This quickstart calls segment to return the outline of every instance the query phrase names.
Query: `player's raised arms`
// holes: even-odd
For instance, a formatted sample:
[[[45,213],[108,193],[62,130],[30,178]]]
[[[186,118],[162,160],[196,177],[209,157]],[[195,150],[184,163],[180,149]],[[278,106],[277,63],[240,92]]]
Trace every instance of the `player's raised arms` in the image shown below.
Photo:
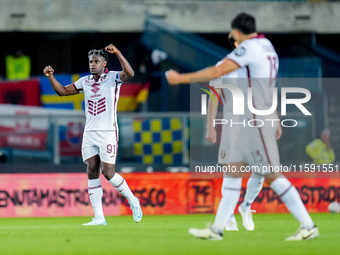
[[[59,96],[63,96],[74,95],[79,93],[77,89],[72,84],[65,86],[62,85],[55,79],[54,74],[54,68],[53,70],[52,66],[48,65],[43,69],[43,73],[47,76],[53,88]]]

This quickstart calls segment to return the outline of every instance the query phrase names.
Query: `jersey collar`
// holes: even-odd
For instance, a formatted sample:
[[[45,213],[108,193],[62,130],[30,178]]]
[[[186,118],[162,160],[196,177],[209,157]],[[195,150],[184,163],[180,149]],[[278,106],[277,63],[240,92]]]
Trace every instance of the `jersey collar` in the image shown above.
[[[263,34],[259,34],[256,36],[248,39],[256,39],[265,38],[265,35]]]
[[[101,74],[98,80],[95,79],[93,75],[92,74],[92,79],[94,79],[97,83],[99,79],[100,80],[102,80],[100,81],[104,80],[109,72],[108,68],[105,68],[104,72]]]

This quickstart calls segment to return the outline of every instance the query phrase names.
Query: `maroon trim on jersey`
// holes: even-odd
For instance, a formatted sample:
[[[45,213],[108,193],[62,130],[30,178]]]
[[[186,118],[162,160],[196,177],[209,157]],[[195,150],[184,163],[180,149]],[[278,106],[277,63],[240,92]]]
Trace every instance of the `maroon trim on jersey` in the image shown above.
[[[226,59],[229,60],[233,62],[238,65],[239,68],[242,66],[234,60],[229,58]]]
[[[251,88],[251,84],[250,73],[249,66],[246,66],[247,71],[248,83],[249,88]]]
[[[117,112],[116,106],[118,90],[118,85],[116,84],[115,92],[114,95],[115,93],[114,106],[114,114],[118,113]]]
[[[95,80],[95,82],[98,82],[101,77],[102,79],[102,74],[106,74],[110,72],[109,71],[108,68],[105,68],[103,73],[97,78],[99,79],[95,79],[94,75],[93,74],[91,78]]]
[[[84,89],[78,89],[75,85],[74,83],[72,84],[75,89],[76,89],[78,93]]]
[[[261,128],[259,126],[259,131],[262,142],[265,152],[269,165],[271,166],[271,163],[267,150],[263,136]],[[251,82],[250,71],[248,66],[246,66],[247,71],[248,81],[249,88],[251,88],[252,87]],[[257,125],[256,122],[256,117],[254,113],[253,112],[253,117],[255,121],[254,122],[255,126]],[[253,105],[254,107],[254,102],[253,98],[254,99],[252,96],[252,100]]]
[[[115,133],[116,135],[116,147],[115,145],[116,151],[116,155],[115,153],[116,157],[114,158],[117,158],[118,152],[118,136],[117,125],[116,127]]]
[[[116,105],[117,99],[118,89],[118,85],[116,81],[115,95],[114,106],[114,113],[116,118],[117,113]],[[116,139],[116,148],[119,148],[118,147],[118,132],[117,128],[118,129],[116,121],[116,119],[115,117],[115,124],[114,122],[115,127]],[[118,154],[118,149],[115,151],[117,151],[116,154],[116,158]]]
[[[258,39],[265,38],[265,35],[263,34],[259,34],[256,36],[248,39]]]
[[[226,103],[226,100],[225,95],[223,89],[221,89],[221,93],[224,103]]]

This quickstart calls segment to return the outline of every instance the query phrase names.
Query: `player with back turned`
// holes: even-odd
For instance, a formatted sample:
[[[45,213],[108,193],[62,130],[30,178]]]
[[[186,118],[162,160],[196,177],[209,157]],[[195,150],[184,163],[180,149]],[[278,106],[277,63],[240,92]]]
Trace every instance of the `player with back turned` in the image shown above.
[[[90,222],[82,225],[106,225],[107,223],[104,216],[102,206],[102,199],[103,191],[99,176],[101,171],[104,176],[122,195],[126,197],[130,205],[135,222],[140,222],[142,218],[142,212],[138,198],[134,196],[126,182],[122,176],[115,172],[115,168],[118,145],[117,104],[122,83],[129,81],[134,75],[134,72],[130,65],[121,53],[114,45],[110,44],[103,50],[91,50],[88,54],[90,74],[92,75],[84,76],[74,83],[66,86],[61,85],[54,76],[54,69],[50,66],[46,66],[43,71],[48,78],[53,88],[59,96],[65,96],[74,95],[83,92],[85,99],[85,109],[86,121],[83,138],[82,147],[82,157],[84,162],[87,166],[88,184],[88,192],[95,216]],[[108,56],[107,52],[116,55],[122,67],[123,71],[109,71],[106,67],[108,60]]]
[[[226,166],[243,163],[243,166],[248,166],[253,164],[253,158],[249,152],[247,141],[247,137],[251,131],[250,127],[230,126],[223,124],[218,155],[218,163]],[[215,89],[210,93],[218,100],[217,95],[219,95],[223,104],[223,119],[227,120],[234,123],[242,123],[243,119],[252,119],[252,114],[244,105],[245,114],[240,116],[236,116],[232,114],[233,110],[233,101],[231,92],[226,88],[221,88],[225,85],[231,85],[235,86],[239,89],[246,95],[248,89],[248,85],[246,81],[247,75],[247,69],[243,67],[210,81],[209,85]],[[252,231],[256,228],[251,214],[255,211],[251,209],[251,205],[258,195],[262,188],[264,177],[256,173],[252,173],[247,182],[247,187],[243,203],[239,206],[239,211],[242,217],[242,223],[246,230]],[[214,120],[217,114],[218,106],[210,96],[207,112],[206,138],[208,142],[215,143],[217,138],[216,131],[214,125]],[[229,218],[229,221],[225,225],[226,231],[238,231],[238,225],[233,213]],[[229,198],[229,202],[234,201],[231,206],[239,200],[240,193],[237,188]],[[234,50],[239,45],[229,35],[229,42]],[[234,184],[238,187],[238,183],[242,183],[242,177],[232,179]],[[227,217],[217,221],[227,221],[229,215],[224,215]],[[217,65],[221,64],[224,60],[220,60]]]
[[[225,58],[219,65],[213,66],[207,68],[196,72],[181,74],[171,69],[165,74],[169,84],[176,85],[181,83],[185,84],[189,84],[191,79],[199,80],[203,82],[213,80],[242,67],[247,68],[248,84],[252,89],[253,105],[255,109],[262,110],[268,110],[272,105],[272,91],[276,84],[276,78],[279,64],[279,60],[274,48],[270,41],[262,36],[258,35],[256,31],[255,18],[249,14],[241,13],[234,18],[231,24],[231,36],[239,45],[236,49]],[[319,234],[318,228],[314,224],[303,203],[297,190],[281,173],[273,171],[262,171],[266,182],[280,197],[294,217],[299,221],[300,227],[293,236],[287,238],[286,241],[310,239],[316,238]],[[225,177],[222,184],[222,197],[217,212],[214,224],[210,227],[205,229],[199,229],[193,228],[189,229],[190,234],[198,238],[214,240],[222,240],[224,227],[228,219],[226,216],[231,215],[234,211],[237,203],[230,197],[236,197],[236,192],[240,192],[241,186],[240,182],[234,180],[242,176],[242,171],[237,171],[234,173],[229,172]],[[267,166],[267,169],[279,167],[280,165],[279,153],[276,140],[280,130],[279,125],[276,121],[272,126],[268,125],[254,128],[248,135],[249,152],[256,151],[259,159],[251,165]],[[254,115],[252,119],[278,119],[277,112],[264,116]],[[243,164],[243,162],[237,162],[233,165],[239,170]]]

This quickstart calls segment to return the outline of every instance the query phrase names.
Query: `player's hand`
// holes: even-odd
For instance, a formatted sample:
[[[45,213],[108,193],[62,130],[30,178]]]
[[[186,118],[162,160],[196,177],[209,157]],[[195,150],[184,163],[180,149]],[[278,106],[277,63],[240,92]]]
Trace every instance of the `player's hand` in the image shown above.
[[[165,73],[165,74],[167,81],[170,85],[178,85],[180,83],[179,78],[180,78],[180,74],[176,71],[171,69],[169,70]]]
[[[48,77],[49,77],[54,73],[54,69],[50,66],[46,66],[43,70],[44,75]]]
[[[280,121],[276,132],[276,140],[279,140],[281,138],[282,134],[282,129]]]
[[[107,46],[106,45],[105,49],[108,53],[115,54],[119,52],[119,50],[112,44],[111,44]]]
[[[208,127],[206,133],[206,140],[210,143],[216,143],[216,131],[214,127]]]

